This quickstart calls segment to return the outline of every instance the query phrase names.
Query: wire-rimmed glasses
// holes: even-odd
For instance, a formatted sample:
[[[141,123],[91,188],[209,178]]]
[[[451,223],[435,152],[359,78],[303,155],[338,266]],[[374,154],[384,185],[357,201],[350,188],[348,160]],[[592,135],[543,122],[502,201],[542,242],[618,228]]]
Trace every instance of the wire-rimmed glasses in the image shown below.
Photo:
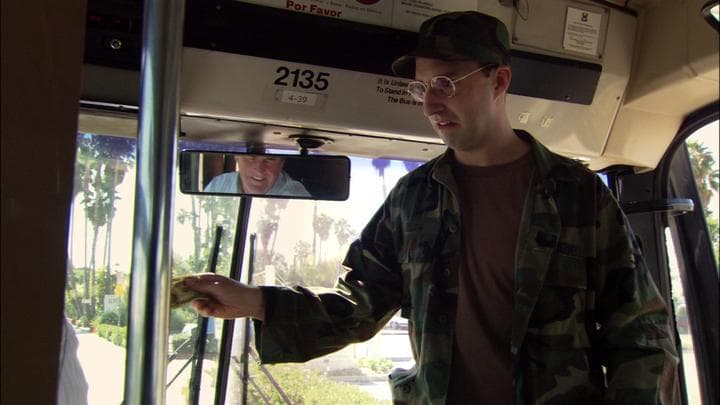
[[[414,99],[420,102],[423,102],[428,88],[448,98],[452,97],[454,95],[456,88],[455,84],[477,72],[484,70],[495,65],[489,64],[483,66],[455,79],[445,76],[437,76],[430,78],[429,85],[421,81],[412,81],[407,85],[407,90]]]

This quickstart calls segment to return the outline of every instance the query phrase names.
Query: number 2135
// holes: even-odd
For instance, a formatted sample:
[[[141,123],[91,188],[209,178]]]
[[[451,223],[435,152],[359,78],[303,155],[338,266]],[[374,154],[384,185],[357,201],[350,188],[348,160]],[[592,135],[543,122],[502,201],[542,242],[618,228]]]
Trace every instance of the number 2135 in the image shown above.
[[[302,70],[298,69],[292,70],[284,66],[280,66],[276,71],[279,75],[273,83],[277,85],[296,87],[304,89],[309,89],[313,88],[319,91],[322,91],[327,89],[329,85],[328,78],[330,77],[330,73],[324,72],[319,72],[317,73],[311,70]]]

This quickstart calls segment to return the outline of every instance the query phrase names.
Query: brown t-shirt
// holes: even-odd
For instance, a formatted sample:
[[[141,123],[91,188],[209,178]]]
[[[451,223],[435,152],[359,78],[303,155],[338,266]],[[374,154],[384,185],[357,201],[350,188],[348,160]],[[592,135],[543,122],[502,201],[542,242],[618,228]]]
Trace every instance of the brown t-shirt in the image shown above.
[[[522,157],[507,164],[485,167],[472,167],[455,163],[454,174],[459,190],[459,199],[462,223],[461,256],[454,350],[447,404],[477,403],[500,404],[512,404],[513,398],[510,347],[510,337],[513,312],[514,274],[516,240],[533,167],[533,158],[529,152]]]

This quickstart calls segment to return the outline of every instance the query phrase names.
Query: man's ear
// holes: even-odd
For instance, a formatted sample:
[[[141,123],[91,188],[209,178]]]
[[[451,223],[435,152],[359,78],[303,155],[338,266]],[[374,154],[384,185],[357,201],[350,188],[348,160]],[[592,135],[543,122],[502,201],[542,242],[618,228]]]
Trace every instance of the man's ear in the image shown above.
[[[495,70],[495,85],[494,92],[495,98],[507,93],[507,91],[510,85],[512,74],[510,67],[507,65],[499,65]]]

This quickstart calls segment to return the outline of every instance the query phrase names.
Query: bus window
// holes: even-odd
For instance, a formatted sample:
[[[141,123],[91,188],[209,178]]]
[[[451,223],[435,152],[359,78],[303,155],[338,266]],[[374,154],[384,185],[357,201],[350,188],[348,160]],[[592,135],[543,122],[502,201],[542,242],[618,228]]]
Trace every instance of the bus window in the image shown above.
[[[707,225],[717,269],[720,246],[718,223],[718,170],[720,160],[718,150],[718,120],[701,128],[686,139],[685,146],[689,156],[694,178],[697,188],[700,203],[695,205],[695,210],[702,210]],[[702,315],[693,313],[688,309],[686,293],[680,270],[681,250],[671,232],[671,228],[665,228],[666,242],[669,260],[672,301],[675,314],[676,328],[680,339],[682,370],[682,377],[684,384],[689,404],[701,403],[701,398],[698,374],[698,369],[693,332],[690,326],[690,319]]]

